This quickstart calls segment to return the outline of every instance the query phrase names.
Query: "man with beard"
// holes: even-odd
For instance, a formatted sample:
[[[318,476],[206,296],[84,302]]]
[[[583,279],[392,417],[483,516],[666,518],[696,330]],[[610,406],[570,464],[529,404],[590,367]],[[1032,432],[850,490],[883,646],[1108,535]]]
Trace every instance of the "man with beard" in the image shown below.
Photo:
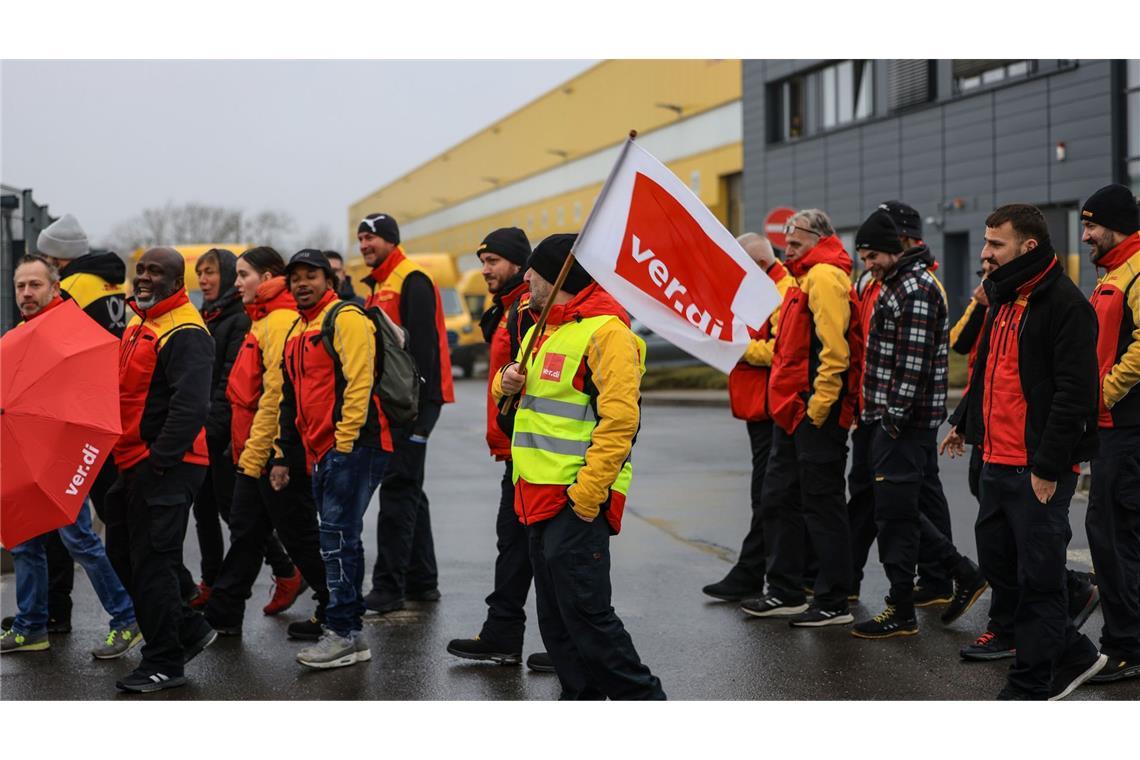
[[[139,625],[145,639],[141,662],[135,671],[115,684],[123,691],[150,692],[185,685],[184,666],[217,637],[204,618],[183,602],[179,586],[183,544],[190,506],[203,482],[209,462],[205,427],[209,413],[214,343],[184,287],[184,259],[174,248],[151,248],[137,262],[130,307],[136,312],[124,333],[120,353],[120,410],[123,432],[113,451],[120,476],[106,497],[107,554],[134,601]]]

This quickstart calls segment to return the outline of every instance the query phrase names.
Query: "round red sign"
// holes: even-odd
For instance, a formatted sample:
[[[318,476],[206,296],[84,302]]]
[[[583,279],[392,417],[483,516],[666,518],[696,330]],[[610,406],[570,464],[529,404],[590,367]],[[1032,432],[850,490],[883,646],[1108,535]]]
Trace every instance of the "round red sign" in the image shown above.
[[[786,246],[785,226],[788,219],[796,213],[795,209],[787,207],[778,207],[771,210],[766,217],[764,223],[763,233],[774,247],[782,249]]]

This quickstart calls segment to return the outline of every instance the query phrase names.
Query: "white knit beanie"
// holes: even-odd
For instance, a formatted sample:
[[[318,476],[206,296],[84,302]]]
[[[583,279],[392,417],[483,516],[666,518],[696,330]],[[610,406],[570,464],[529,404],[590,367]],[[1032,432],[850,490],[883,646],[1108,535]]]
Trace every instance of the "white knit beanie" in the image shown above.
[[[43,255],[60,259],[72,260],[85,255],[89,252],[88,239],[75,217],[70,214],[65,214],[42,231],[37,239],[37,251]]]

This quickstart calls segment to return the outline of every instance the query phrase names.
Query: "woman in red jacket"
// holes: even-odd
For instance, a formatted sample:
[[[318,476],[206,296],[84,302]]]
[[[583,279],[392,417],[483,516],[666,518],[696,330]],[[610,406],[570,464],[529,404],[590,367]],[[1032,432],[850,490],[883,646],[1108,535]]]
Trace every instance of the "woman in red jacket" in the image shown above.
[[[230,523],[230,546],[204,612],[212,626],[224,635],[240,633],[245,602],[258,575],[267,539],[275,531],[306,582],[318,595],[318,613],[308,621],[292,623],[287,630],[291,638],[318,640],[328,595],[323,561],[320,556],[317,515],[302,450],[275,452],[274,447],[282,388],[282,359],[286,335],[298,318],[295,301],[285,285],[284,262],[279,253],[267,246],[247,250],[237,261],[236,284],[252,324],[240,348],[229,376],[227,397],[232,405],[231,439],[233,456],[237,469]],[[272,489],[267,475],[269,461],[276,454],[290,462],[290,485],[279,492]]]

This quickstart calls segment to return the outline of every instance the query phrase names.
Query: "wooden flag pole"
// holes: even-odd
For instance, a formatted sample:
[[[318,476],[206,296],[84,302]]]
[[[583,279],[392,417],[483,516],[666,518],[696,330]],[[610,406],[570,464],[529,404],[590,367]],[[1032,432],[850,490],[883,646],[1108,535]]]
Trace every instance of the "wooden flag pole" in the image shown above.
[[[547,320],[557,295],[561,290],[576,260],[572,247],[553,285],[550,296],[545,304],[525,346],[517,371],[525,376],[527,367],[537,339],[544,331]],[[516,399],[518,394],[502,397],[499,407],[500,414],[508,414]],[[637,130],[629,130],[629,140],[635,139],[637,135]],[[608,186],[608,182],[601,192],[595,206],[600,202]]]

